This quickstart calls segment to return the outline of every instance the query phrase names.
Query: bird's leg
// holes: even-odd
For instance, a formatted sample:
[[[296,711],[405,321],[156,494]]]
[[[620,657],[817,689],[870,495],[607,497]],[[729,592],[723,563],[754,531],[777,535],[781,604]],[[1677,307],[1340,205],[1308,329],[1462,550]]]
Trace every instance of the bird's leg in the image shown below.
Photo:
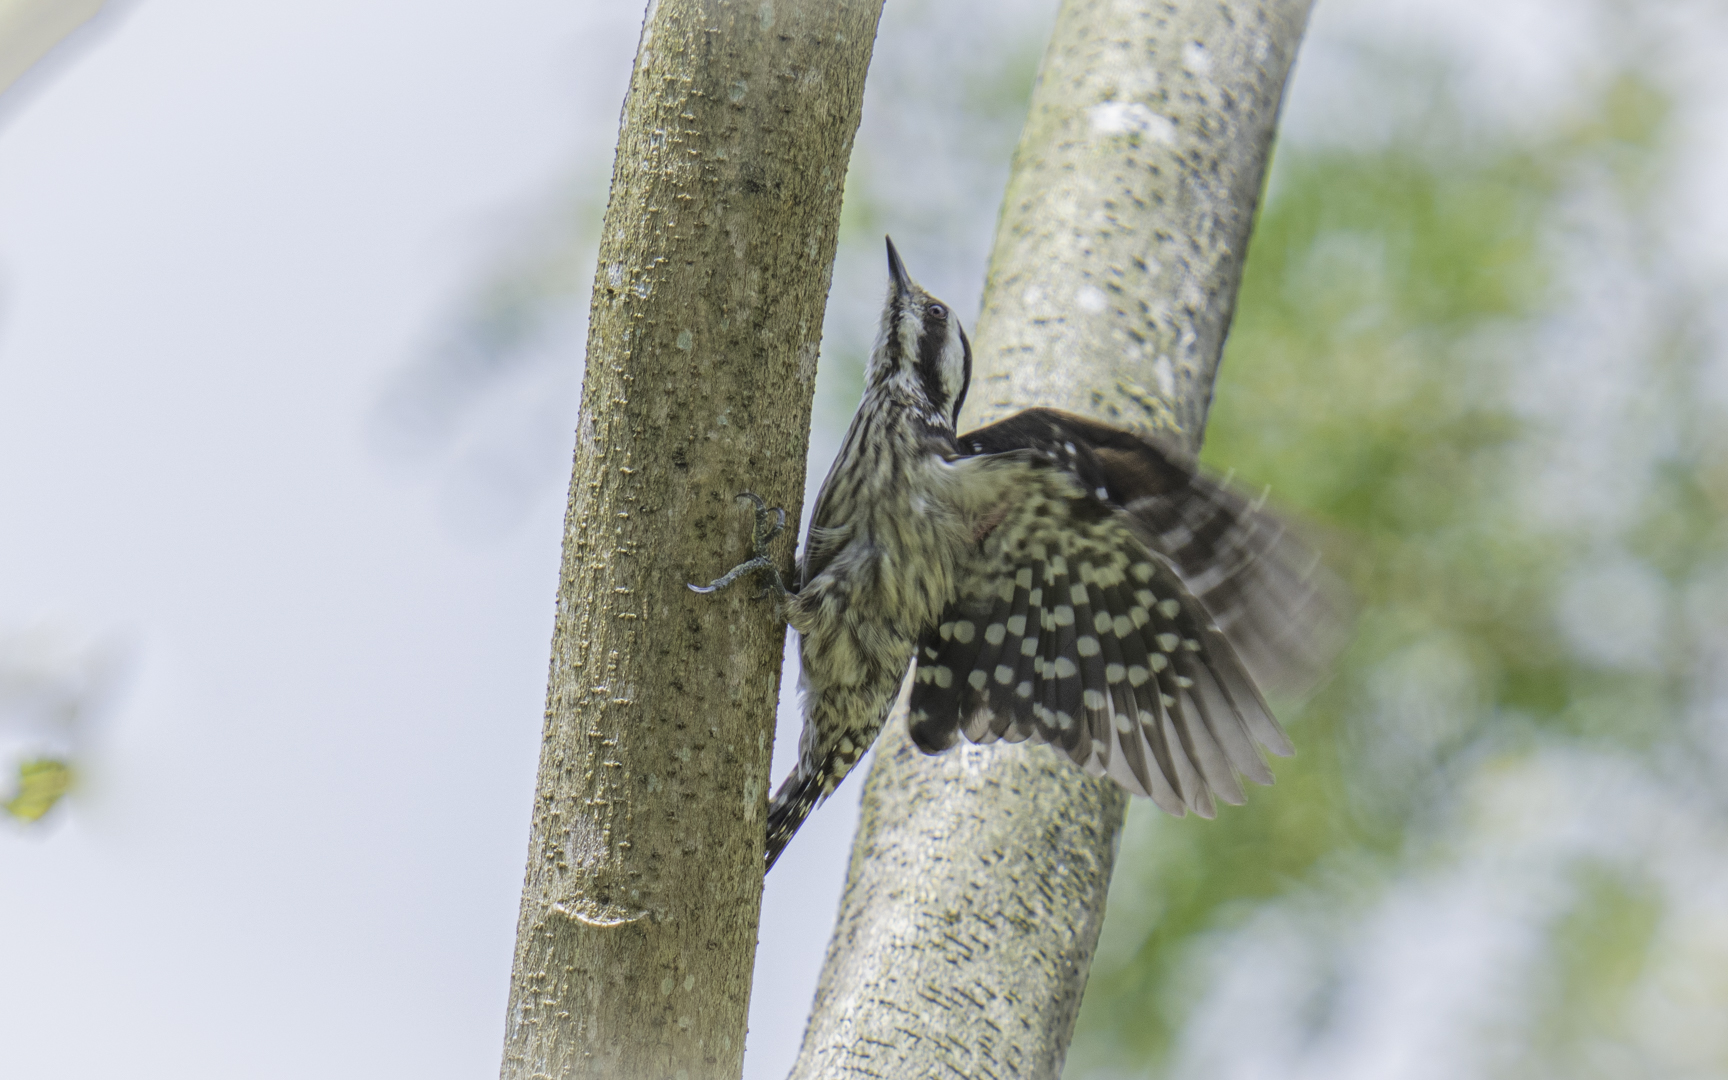
[[[755,572],[763,576],[766,585],[761,596],[772,595],[782,604],[794,595],[786,588],[779,570],[769,554],[768,547],[784,528],[785,512],[780,508],[769,508],[763,499],[751,492],[742,492],[737,498],[749,500],[755,506],[755,517],[752,535],[753,556],[706,586],[687,585],[692,591],[704,594],[712,593],[729,585],[745,574]]]

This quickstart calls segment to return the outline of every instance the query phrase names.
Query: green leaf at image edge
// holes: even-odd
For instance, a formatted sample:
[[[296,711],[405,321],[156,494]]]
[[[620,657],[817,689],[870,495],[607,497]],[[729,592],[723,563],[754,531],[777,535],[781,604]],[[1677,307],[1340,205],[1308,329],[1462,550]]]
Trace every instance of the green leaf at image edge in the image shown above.
[[[4,806],[13,817],[25,822],[34,822],[46,815],[69,789],[73,778],[72,770],[66,763],[53,759],[38,759],[20,763],[18,794]]]

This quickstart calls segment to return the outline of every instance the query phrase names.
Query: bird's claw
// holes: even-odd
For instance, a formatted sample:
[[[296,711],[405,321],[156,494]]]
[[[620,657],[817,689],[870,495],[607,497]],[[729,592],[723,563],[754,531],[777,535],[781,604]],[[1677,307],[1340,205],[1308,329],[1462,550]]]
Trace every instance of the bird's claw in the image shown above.
[[[769,544],[784,530],[785,514],[783,508],[769,508],[762,497],[747,491],[739,493],[738,498],[754,504],[755,516],[752,532],[753,557],[738,565],[706,586],[686,584],[692,591],[701,594],[709,594],[726,587],[745,574],[756,572],[763,574],[767,582],[757,599],[776,594],[783,597],[789,593],[781,576],[768,551]]]
[[[753,527],[753,538],[754,554],[759,557],[765,556],[767,547],[784,529],[785,519],[784,509],[777,507],[770,509],[762,498],[754,493],[746,491],[738,494],[737,498],[753,503],[755,508],[755,521]],[[774,515],[774,523],[770,526],[768,522],[768,514]]]

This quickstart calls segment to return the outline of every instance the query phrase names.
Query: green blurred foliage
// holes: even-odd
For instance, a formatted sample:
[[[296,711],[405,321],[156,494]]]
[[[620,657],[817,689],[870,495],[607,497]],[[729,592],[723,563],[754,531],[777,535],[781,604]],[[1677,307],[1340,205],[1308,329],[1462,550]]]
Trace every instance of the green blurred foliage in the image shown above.
[[[4,805],[5,810],[17,820],[28,823],[39,821],[55,806],[71,787],[73,772],[66,763],[53,759],[36,759],[22,762],[18,768],[18,787],[16,795]]]
[[[1661,913],[1661,900],[1646,882],[1628,877],[1618,868],[1585,861],[1575,868],[1576,905],[1553,926],[1550,958],[1552,991],[1540,1016],[1537,1049],[1562,1058],[1570,1047],[1593,1035],[1620,1029],[1627,998],[1643,968]]]
[[[1282,148],[1252,244],[1210,419],[1204,460],[1258,487],[1311,526],[1360,603],[1356,637],[1331,681],[1300,708],[1283,707],[1299,756],[1275,763],[1279,783],[1212,821],[1135,817],[1123,845],[1102,944],[1080,1017],[1067,1075],[1159,1075],[1206,977],[1198,961],[1208,942],[1271,900],[1309,895],[1346,909],[1364,902],[1403,868],[1414,836],[1444,814],[1465,770],[1522,754],[1535,739],[1582,739],[1636,755],[1670,729],[1684,693],[1683,660],[1644,671],[1606,670],[1578,658],[1554,615],[1566,575],[1588,551],[1585,539],[1543,526],[1520,502],[1519,449],[1532,434],[1509,400],[1523,345],[1555,305],[1555,246],[1569,184],[1583,171],[1609,174],[1620,211],[1636,221],[1662,163],[1666,100],[1648,84],[1629,74],[1609,82],[1597,108],[1540,144],[1481,146],[1444,123],[1389,146],[1360,150]],[[1680,435],[1646,487],[1625,547],[1676,586],[1726,553],[1723,441],[1687,388],[1697,350],[1681,332],[1648,344],[1655,399]],[[1581,1037],[1609,1029],[1651,939],[1661,905],[1646,888],[1609,869],[1581,867],[1574,900],[1550,935],[1550,996],[1531,1051],[1558,1062]],[[1388,708],[1386,686],[1402,685],[1421,708]]]

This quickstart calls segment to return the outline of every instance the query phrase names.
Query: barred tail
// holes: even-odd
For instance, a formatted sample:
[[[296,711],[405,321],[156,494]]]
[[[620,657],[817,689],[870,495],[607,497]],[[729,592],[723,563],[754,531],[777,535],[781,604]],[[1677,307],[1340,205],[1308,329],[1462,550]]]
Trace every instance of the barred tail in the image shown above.
[[[777,791],[768,807],[765,855],[766,868],[771,868],[789,841],[813,811],[835,791],[859,763],[910,686],[911,641],[906,643],[905,651],[870,667],[862,682],[821,692],[810,691],[807,667],[800,680],[806,716],[798,766]]]
[[[765,855],[765,873],[770,870],[795,833],[825,796],[824,777],[820,771],[806,771],[801,765],[780,787],[770,804],[767,816],[767,833]]]

